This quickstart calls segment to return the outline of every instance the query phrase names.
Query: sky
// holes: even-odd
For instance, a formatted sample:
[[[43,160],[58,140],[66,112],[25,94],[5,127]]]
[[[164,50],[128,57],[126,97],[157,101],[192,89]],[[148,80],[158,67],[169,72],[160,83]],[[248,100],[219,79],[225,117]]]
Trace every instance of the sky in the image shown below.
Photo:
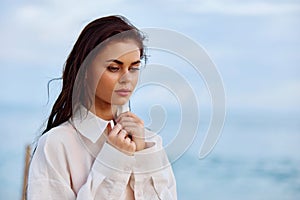
[[[205,49],[215,63],[222,76],[226,90],[228,107],[234,109],[261,109],[281,111],[299,111],[300,92],[295,92],[300,90],[299,69],[299,27],[300,3],[296,1],[236,1],[232,0],[224,1],[217,0],[207,1],[154,1],[148,2],[115,0],[117,1],[79,1],[75,4],[71,1],[1,1],[1,24],[0,41],[2,45],[0,52],[0,56],[2,76],[7,73],[15,73],[26,68],[37,68],[43,72],[45,76],[59,76],[65,60],[82,28],[89,22],[98,17],[113,14],[120,14],[125,16],[139,28],[152,27],[171,29],[191,38]],[[11,91],[6,86],[4,77],[1,82],[1,94],[1,101],[10,101]],[[24,99],[24,94],[21,101],[31,101],[31,99]]]
[[[1,143],[1,151],[21,157],[20,153],[15,154],[14,149],[32,141],[37,129],[45,119],[60,87],[60,82],[51,83],[49,100],[47,92],[47,84],[50,79],[60,77],[64,63],[81,30],[91,21],[99,17],[115,14],[125,15],[135,26],[141,29],[151,27],[171,30],[190,38],[204,49],[217,68],[223,82],[226,98],[226,115],[225,128],[246,125],[232,130],[251,132],[253,127],[263,130],[263,126],[275,126],[273,130],[280,130],[284,131],[291,127],[299,134],[300,102],[300,1],[294,0],[206,0],[164,0],[140,1],[136,0],[84,1],[59,0],[39,1],[1,0],[0,5],[0,115],[0,136],[6,140]],[[151,51],[150,62],[156,62],[176,68],[193,87],[201,108],[205,108],[210,105],[210,98],[203,81],[189,66],[180,61],[172,55]],[[250,153],[252,146],[241,134],[237,138],[230,135],[219,144],[220,149],[237,152],[236,148],[231,148],[232,140],[245,141],[238,146]],[[269,150],[277,153],[289,145],[296,148],[298,142],[285,137],[281,144],[265,135],[259,143],[273,145]],[[171,105],[176,105],[176,100],[160,89],[151,92],[156,92],[159,102]],[[21,135],[16,141],[15,131],[22,129],[33,134]],[[136,93],[137,99],[150,99],[146,96]],[[190,98],[186,98],[181,103],[188,104]],[[22,120],[22,127],[14,122],[18,120]],[[255,149],[254,154],[258,154],[261,149]],[[13,166],[16,162],[8,160]],[[155,103],[155,99],[151,99],[150,103]],[[164,80],[164,75],[157,75]],[[1,178],[6,175],[2,172]]]

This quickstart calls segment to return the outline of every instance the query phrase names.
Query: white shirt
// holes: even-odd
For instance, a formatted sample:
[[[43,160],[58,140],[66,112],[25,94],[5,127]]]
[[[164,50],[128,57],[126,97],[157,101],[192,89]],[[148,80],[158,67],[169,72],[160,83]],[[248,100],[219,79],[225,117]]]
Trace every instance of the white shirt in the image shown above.
[[[65,200],[90,200],[95,199],[120,200],[135,199],[152,200],[156,199],[169,200],[177,200],[176,184],[172,169],[162,146],[161,138],[157,135],[145,129],[146,141],[146,149],[135,153],[132,157],[121,152],[106,142],[104,133],[109,122],[97,117],[92,113],[81,107],[72,119],[52,129],[40,137],[38,144],[30,165],[27,194],[28,200],[42,200],[46,199]]]

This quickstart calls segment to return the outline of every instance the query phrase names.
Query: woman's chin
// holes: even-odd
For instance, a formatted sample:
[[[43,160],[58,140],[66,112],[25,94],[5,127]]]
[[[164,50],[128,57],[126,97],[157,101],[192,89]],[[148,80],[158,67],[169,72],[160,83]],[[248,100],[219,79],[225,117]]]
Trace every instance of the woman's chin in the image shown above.
[[[113,101],[112,102],[113,105],[121,105],[119,106],[126,104],[129,100],[129,98],[119,98]]]

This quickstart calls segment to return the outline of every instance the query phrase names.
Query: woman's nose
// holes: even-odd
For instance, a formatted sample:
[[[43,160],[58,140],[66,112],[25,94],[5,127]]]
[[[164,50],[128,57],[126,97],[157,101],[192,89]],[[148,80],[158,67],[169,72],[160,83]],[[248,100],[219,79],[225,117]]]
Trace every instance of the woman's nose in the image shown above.
[[[129,70],[128,70],[124,71],[124,72],[121,76],[119,80],[120,83],[127,83],[131,81],[132,79],[132,74],[130,74]]]

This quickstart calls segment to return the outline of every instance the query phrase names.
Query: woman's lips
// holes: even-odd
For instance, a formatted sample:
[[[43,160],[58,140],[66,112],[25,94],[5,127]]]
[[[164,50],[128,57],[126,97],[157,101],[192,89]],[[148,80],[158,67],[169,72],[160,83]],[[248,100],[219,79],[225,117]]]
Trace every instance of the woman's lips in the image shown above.
[[[119,90],[115,90],[116,93],[120,96],[126,97],[126,96],[130,95],[131,91],[132,90],[125,89],[121,89]]]

